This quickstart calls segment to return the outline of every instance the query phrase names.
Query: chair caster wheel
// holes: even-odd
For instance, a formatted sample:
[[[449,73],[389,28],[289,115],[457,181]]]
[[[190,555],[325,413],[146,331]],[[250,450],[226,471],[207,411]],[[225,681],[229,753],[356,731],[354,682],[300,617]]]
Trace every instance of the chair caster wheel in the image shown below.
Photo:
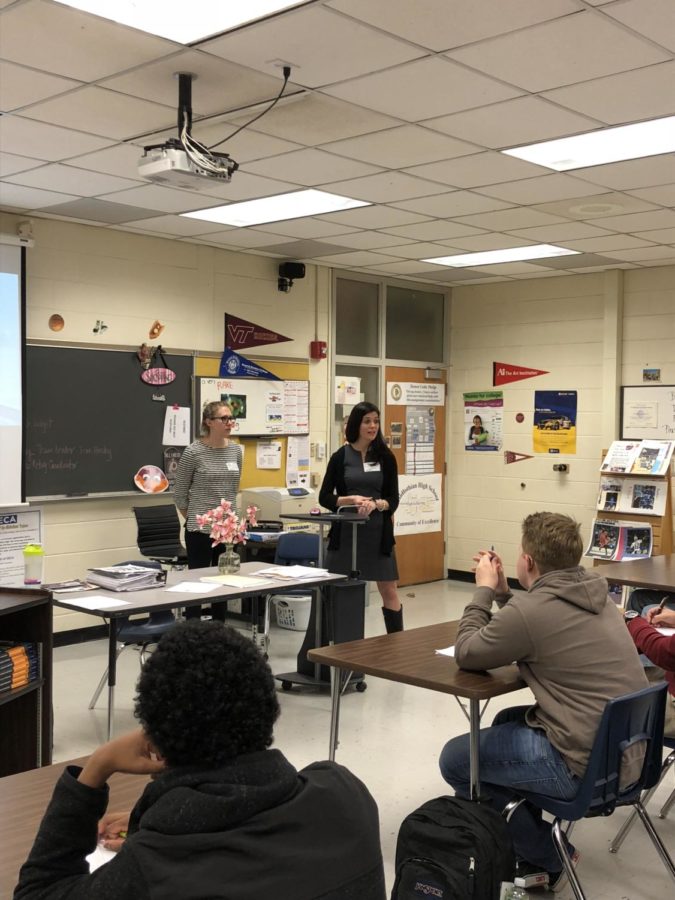
[[[288,681],[282,681],[281,684],[282,691],[288,692],[292,690],[292,683]]]
[[[356,683],[355,688],[357,692],[362,693],[366,691],[367,687],[367,683],[365,681],[361,681]]]

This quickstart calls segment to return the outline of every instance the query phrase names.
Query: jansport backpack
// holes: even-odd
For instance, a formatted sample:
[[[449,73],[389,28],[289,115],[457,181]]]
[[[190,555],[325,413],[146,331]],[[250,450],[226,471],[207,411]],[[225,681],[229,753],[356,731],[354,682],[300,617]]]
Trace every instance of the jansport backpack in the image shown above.
[[[390,900],[499,900],[501,881],[513,881],[515,870],[515,858],[507,825],[501,815],[489,806],[461,798],[443,796],[427,802],[404,818],[399,830],[396,852],[396,879]]]

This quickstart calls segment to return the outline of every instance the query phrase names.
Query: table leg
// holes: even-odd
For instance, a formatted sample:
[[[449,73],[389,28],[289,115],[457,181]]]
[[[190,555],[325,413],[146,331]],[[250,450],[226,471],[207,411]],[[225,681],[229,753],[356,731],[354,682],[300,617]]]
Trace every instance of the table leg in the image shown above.
[[[114,707],[114,698],[116,681],[117,643],[116,639],[117,629],[115,617],[109,618],[109,638],[108,685],[108,704],[107,727],[107,739],[111,740],[113,733]]]
[[[480,705],[478,699],[469,699],[469,706],[470,738],[470,797],[473,801],[480,799],[479,750],[480,712]]]
[[[339,717],[341,694],[341,670],[336,667],[331,667],[331,718],[329,742],[329,761],[335,761],[335,755],[339,743],[338,739],[339,727]]]
[[[317,587],[313,589],[316,604],[315,611],[315,639],[314,646],[318,648],[322,646],[322,629],[323,593],[321,587]],[[321,680],[321,663],[314,663],[314,677],[319,684]]]

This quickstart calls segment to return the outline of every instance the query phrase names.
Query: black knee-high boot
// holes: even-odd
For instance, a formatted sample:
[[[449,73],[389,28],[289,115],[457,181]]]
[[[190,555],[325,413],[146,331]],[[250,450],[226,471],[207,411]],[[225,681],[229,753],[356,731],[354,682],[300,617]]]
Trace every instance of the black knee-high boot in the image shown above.
[[[397,610],[392,610],[382,606],[382,611],[384,619],[386,631],[388,634],[402,631],[404,630],[403,621],[403,612],[402,606]]]

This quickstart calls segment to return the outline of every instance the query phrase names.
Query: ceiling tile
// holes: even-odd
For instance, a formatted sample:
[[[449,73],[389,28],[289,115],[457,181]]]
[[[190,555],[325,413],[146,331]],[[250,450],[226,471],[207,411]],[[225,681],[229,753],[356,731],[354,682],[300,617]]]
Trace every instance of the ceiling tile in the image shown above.
[[[221,244],[230,246],[234,248],[265,248],[268,246],[283,243],[283,236],[257,230],[250,228],[236,228],[218,233],[206,235],[206,242]]]
[[[411,122],[416,122],[448,113],[510,98],[519,95],[520,91],[442,58],[434,57],[408,63],[383,72],[379,72],[349,81],[324,90],[329,94]],[[433,90],[428,89],[430,85],[434,86]]]
[[[457,157],[476,152],[475,145],[439,134],[427,128],[413,125],[406,125],[327,144],[321,148],[330,152],[389,168],[396,169]]]
[[[466,141],[494,149],[501,149],[536,142],[591,130],[597,127],[599,122],[562,108],[537,97],[526,96],[425,121],[424,126],[449,135],[460,136]]]
[[[562,216],[569,219],[581,220],[594,219],[602,216],[619,215],[635,212],[641,212],[656,208],[655,206],[645,201],[629,195],[615,192],[595,193],[588,196],[538,204],[532,206],[531,208],[554,215]]]
[[[301,241],[284,242],[277,244],[272,244],[265,247],[266,251],[288,257],[290,259],[308,259],[333,253],[338,254],[345,252],[349,252],[351,248],[342,245],[338,243],[330,243],[311,240],[299,240]]]
[[[572,245],[581,239],[585,239],[588,245],[587,249],[602,249],[602,241],[615,239],[616,236],[604,229],[589,225],[584,222],[568,222],[560,224],[512,230],[511,234],[523,238],[527,238],[538,243],[545,243],[560,244],[571,249],[581,249]]]
[[[553,202],[563,199],[581,197],[598,193],[596,187],[572,176],[560,173],[555,173],[538,177],[513,181],[502,184],[492,184],[479,190],[480,193],[498,198],[511,203],[524,205],[537,204],[544,202]]]
[[[141,157],[141,152],[137,146],[125,143],[112,145],[104,149],[74,157],[68,161],[68,165],[130,179],[138,177],[138,164]]]
[[[345,196],[377,203],[391,203],[410,198],[429,196],[446,187],[433,182],[401,173],[389,171],[360,178],[336,182],[322,185],[322,189]]]
[[[413,4],[403,0],[344,0],[330,0],[329,6],[397,35],[437,51],[455,47],[577,11],[581,5],[575,0],[548,0],[544,5],[538,0],[501,0],[496,4],[491,0],[452,0],[452,15],[448,14],[447,0],[418,0]]]
[[[449,221],[437,220],[423,222],[423,223],[392,227],[383,228],[384,233],[411,240],[444,242],[458,236],[475,235],[480,234],[481,230],[472,226]]]
[[[675,61],[671,60],[631,71],[593,80],[548,92],[544,96],[553,102],[592,117],[601,122],[614,125],[627,122],[643,120],[673,114],[672,98],[663,89],[663,84],[672,84],[675,79]]]
[[[363,250],[376,249],[393,246],[401,244],[401,238],[395,236],[373,231],[355,231],[351,233],[340,235],[336,240],[343,246],[353,249]],[[334,239],[324,238],[317,238],[318,241],[325,242],[331,241]]]
[[[316,257],[317,261],[328,265],[335,263],[345,266],[365,266],[383,264],[396,261],[396,257],[379,253],[372,251],[353,251],[349,252],[332,255],[328,254],[322,257]]]
[[[25,3],[18,3],[3,12],[0,30],[0,57],[34,68],[85,81],[95,80],[144,63],[176,51],[179,45],[119,24],[60,5],[39,0],[29,0]]]
[[[587,10],[450,52],[449,57],[504,81],[530,91],[542,91],[647,65],[669,59],[668,54],[653,45],[651,41],[643,40],[629,33],[622,27]]]
[[[26,148],[32,148],[32,155],[51,161],[58,161],[69,157],[99,149],[108,145],[110,140],[34,121],[15,115],[0,116],[0,142],[3,152],[25,155]]]
[[[230,183],[205,182],[203,193],[213,197],[220,197],[222,202],[233,202],[289,192],[300,189],[302,186],[288,182],[279,181],[252,174],[239,170],[234,174]],[[198,195],[203,194],[199,190]]]
[[[659,245],[637,249],[629,249],[608,251],[608,256],[614,259],[630,262],[642,262],[650,260],[661,260],[669,255],[675,258],[675,252],[672,247],[666,247]]]
[[[147,210],[167,213],[179,213],[221,205],[223,201],[214,197],[152,184],[144,184],[137,187],[104,195],[101,195],[101,199],[117,204],[123,204],[130,208],[136,207],[142,207]]]
[[[518,228],[535,227],[539,225],[555,224],[564,221],[559,217],[554,216],[529,208],[513,208],[505,210],[481,213],[476,215],[465,216],[458,219],[459,222],[472,225],[494,231],[511,231]]]
[[[458,251],[477,252],[525,246],[531,243],[537,243],[536,240],[528,241],[514,235],[508,235],[496,233],[485,233],[474,236],[458,237],[453,239],[452,242]]]
[[[116,139],[128,138],[150,127],[159,127],[169,122],[175,114],[169,108],[89,85],[67,95],[63,95],[31,106],[23,112],[26,117],[77,130]]]
[[[290,220],[283,222],[276,222],[258,226],[258,231],[268,231],[280,235],[298,238],[311,238],[330,237],[347,234],[359,234],[358,229],[344,224],[338,224],[311,217]]]
[[[52,206],[48,211],[52,214],[94,222],[113,224],[132,221],[138,218],[148,218],[155,210],[149,209],[136,208],[117,203],[113,203],[91,198],[74,200],[73,201]]]
[[[566,241],[565,246],[570,249],[580,250],[584,252],[605,254],[613,258],[616,251],[630,248],[650,253],[653,245],[641,238],[630,235],[616,234],[604,237],[588,237],[583,239]]]
[[[4,177],[14,174],[18,172],[22,172],[44,165],[44,161],[2,152],[4,153],[0,154],[0,177]]]
[[[374,69],[382,69],[422,56],[425,52],[412,44],[338,15],[332,11],[315,6],[308,6],[254,24],[209,41],[207,47],[208,52],[260,71],[272,73],[280,71],[277,60],[281,56],[292,66],[291,77],[293,82],[315,88],[361,75]]]
[[[447,218],[493,210],[498,210],[511,208],[512,204],[477,193],[466,191],[452,191],[454,192],[441,193],[433,197],[397,202],[397,207],[441,218]]]
[[[668,228],[650,229],[638,232],[642,238],[661,244],[675,244],[675,223],[673,226]]]
[[[1,103],[3,112],[12,111],[79,86],[80,82],[51,75],[9,62],[0,60],[0,67]]]
[[[411,212],[382,206],[371,206],[324,215],[322,219],[340,224],[346,224],[365,229],[379,229],[427,221],[428,217]]]
[[[381,171],[378,167],[341,157],[312,148],[306,148],[246,164],[247,173],[280,177],[294,183],[310,186],[362,176]]]
[[[379,270],[379,274],[383,276],[386,274],[415,275],[428,277],[430,275],[436,276],[438,267],[431,264],[426,264],[427,268],[420,269],[426,265],[418,260],[405,260],[392,262],[379,266],[372,266],[373,270]]]
[[[186,236],[207,235],[213,232],[221,232],[225,230],[222,225],[175,215],[158,215],[148,219],[135,220],[130,226],[135,229],[150,230],[157,234],[165,234],[179,237]]]
[[[457,187],[468,188],[500,183],[504,181],[521,179],[548,174],[549,170],[537,165],[492,151],[486,151],[481,153],[450,160],[417,166],[407,170],[409,174],[413,174]]]
[[[658,156],[654,156],[588,168],[575,170],[575,177],[616,190],[620,191],[671,183],[675,172],[675,163],[673,154],[665,154]]]
[[[577,255],[569,256],[556,257],[541,261],[541,265],[548,268],[559,269],[567,269],[582,270],[591,267],[596,268],[600,267],[605,268],[609,268],[614,267],[614,260],[591,253],[582,253]]]
[[[671,207],[675,206],[675,183],[669,184],[661,184],[657,187],[638,189],[629,191],[631,195],[652,204],[658,204]]]
[[[0,206],[24,209],[40,209],[66,201],[78,199],[70,195],[36,188],[11,184],[6,181],[0,183]]]
[[[608,4],[602,12],[641,34],[650,38],[656,43],[675,51],[675,7],[671,0],[623,0],[623,2]]]
[[[11,176],[8,180],[14,183],[84,196],[93,196],[132,187],[136,185],[134,181],[109,175],[91,172],[61,164],[52,164]]]
[[[675,210],[665,209],[658,209],[653,211],[625,215],[609,216],[594,220],[589,217],[589,222],[603,228],[623,232],[643,232],[655,229],[675,227]],[[645,235],[646,240],[650,239]]]

